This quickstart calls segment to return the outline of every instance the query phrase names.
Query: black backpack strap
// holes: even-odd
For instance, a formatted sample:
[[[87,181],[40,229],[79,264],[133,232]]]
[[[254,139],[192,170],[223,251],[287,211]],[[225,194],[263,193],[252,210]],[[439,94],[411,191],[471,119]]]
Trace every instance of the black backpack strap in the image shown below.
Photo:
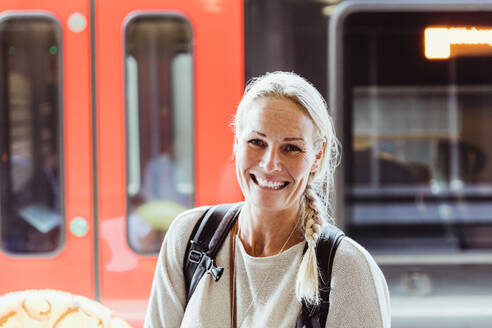
[[[345,235],[341,230],[334,226],[330,225],[328,226],[324,226],[322,230],[316,246],[316,255],[319,272],[319,282],[320,304],[317,306],[308,305],[303,300],[302,305],[302,311],[296,323],[296,328],[306,327],[307,328],[325,328],[326,323],[329,310],[329,299],[331,278],[333,263],[336,251],[340,243]],[[304,252],[308,249],[306,244]]]
[[[242,203],[235,204],[223,204],[211,207],[205,212],[197,222],[193,230],[184,256],[183,269],[186,289],[187,301],[188,302],[202,276],[206,273],[211,274],[215,282],[219,280],[224,268],[215,266],[215,257],[227,236],[237,219]]]

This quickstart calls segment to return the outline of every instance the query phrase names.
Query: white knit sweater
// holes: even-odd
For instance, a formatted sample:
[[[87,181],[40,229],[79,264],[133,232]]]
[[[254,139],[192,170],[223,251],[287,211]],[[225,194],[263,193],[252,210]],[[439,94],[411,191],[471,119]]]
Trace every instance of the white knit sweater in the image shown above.
[[[201,207],[183,213],[174,221],[166,235],[158,260],[144,328],[173,327],[231,327],[230,272],[229,268],[230,246],[230,236],[226,239],[216,258],[216,264],[225,269],[220,281],[215,282],[209,274],[204,274],[187,306],[183,274],[183,260],[188,240],[195,224],[207,207]],[[302,307],[295,297],[295,280],[305,243],[300,243],[275,256],[265,257],[253,257],[247,254],[238,237],[236,254],[237,328],[258,327],[294,327]],[[338,247],[334,260],[331,284],[330,307],[326,327],[333,328],[382,328],[390,327],[390,303],[387,285],[382,273],[373,259],[366,250],[347,236]]]

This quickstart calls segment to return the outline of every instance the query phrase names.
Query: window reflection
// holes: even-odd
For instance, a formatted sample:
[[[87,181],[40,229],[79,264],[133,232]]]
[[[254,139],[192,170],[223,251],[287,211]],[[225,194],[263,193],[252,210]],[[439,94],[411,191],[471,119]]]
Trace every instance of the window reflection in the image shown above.
[[[128,23],[125,33],[127,140],[127,154],[128,236],[130,245],[138,252],[158,252],[164,235],[172,220],[180,213],[194,204],[193,133],[193,91],[192,33],[190,24],[182,17],[166,15],[137,16]]]
[[[489,89],[472,87],[453,89],[452,95],[444,88],[390,88],[380,87],[369,92],[364,88],[356,88],[354,94],[354,124],[353,163],[351,177],[353,195],[361,202],[353,207],[353,219],[355,223],[366,224],[440,224],[457,224],[470,221],[490,222],[489,214],[492,208],[487,201],[468,203],[466,199],[488,195],[492,190],[490,182],[492,177],[492,148],[488,143],[492,121],[488,118],[486,104],[492,103]]]
[[[492,67],[492,56],[478,54],[441,61],[429,61],[422,53],[424,30],[439,14],[396,13],[391,15],[383,13],[357,13],[347,18],[344,35],[346,65],[345,84],[345,139],[351,150],[345,154],[347,184],[344,209],[349,233],[369,248],[384,251],[438,250],[455,252],[478,248],[492,248],[491,228],[492,160],[492,117],[490,113],[492,102],[492,77],[487,73]],[[465,17],[478,24],[490,21],[490,16],[479,14]],[[448,24],[465,19],[457,14],[445,16]]]
[[[12,16],[0,22],[0,92],[2,104],[0,111],[1,132],[0,141],[1,162],[0,179],[0,214],[2,247],[5,251],[15,253],[34,253],[54,251],[59,245],[62,222],[62,200],[60,175],[60,95],[59,91],[60,33],[58,24],[48,17],[20,17]]]
[[[487,160],[492,154],[492,148],[488,146],[486,135],[492,125],[487,114],[487,104],[492,102],[489,89],[477,87],[445,88],[389,87],[360,88],[354,90],[354,163],[352,178],[356,186],[366,186],[374,188],[399,185],[409,192],[411,186],[427,186],[427,190],[419,188],[420,192],[429,192],[436,195],[448,192],[464,191],[471,193],[491,188],[486,182],[492,181],[492,161]]]

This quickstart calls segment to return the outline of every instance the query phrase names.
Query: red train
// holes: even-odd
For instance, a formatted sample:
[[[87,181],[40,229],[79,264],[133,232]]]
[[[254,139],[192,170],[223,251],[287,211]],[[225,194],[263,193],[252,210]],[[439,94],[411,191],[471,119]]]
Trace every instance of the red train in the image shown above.
[[[492,274],[491,238],[492,150],[490,146],[492,70],[492,1],[365,1],[159,0],[64,0],[3,0],[0,5],[0,295],[10,291],[45,288],[60,289],[99,300],[134,325],[141,326],[151,285],[157,254],[167,227],[178,212],[193,206],[238,201],[242,197],[235,181],[232,157],[233,132],[229,126],[247,79],[272,70],[293,70],[309,79],[328,98],[343,148],[343,159],[337,178],[337,219],[340,226],[373,253],[387,277],[392,296],[394,327],[462,327],[472,321],[474,327],[489,327],[492,320]]]
[[[167,200],[180,204],[170,206],[171,214],[180,208],[238,198],[229,170],[232,136],[228,125],[243,88],[242,4],[238,2],[190,1],[97,1],[4,1],[0,4],[2,44],[2,207],[2,239],[0,293],[17,290],[47,288],[60,289],[98,299],[135,325],[141,324],[149,294],[156,258],[155,242],[145,248],[133,234],[139,223],[129,224],[127,218],[139,204],[171,195]],[[175,181],[167,190],[151,191],[158,184],[146,185],[161,163]],[[142,161],[132,162],[134,151],[141,153]],[[136,147],[128,137],[135,131],[138,139]],[[142,172],[136,180],[131,180],[141,164]],[[139,118],[138,108],[145,108],[148,112]],[[160,238],[158,231],[149,238]],[[172,113],[178,107],[183,113]],[[149,166],[151,157],[157,160]]]

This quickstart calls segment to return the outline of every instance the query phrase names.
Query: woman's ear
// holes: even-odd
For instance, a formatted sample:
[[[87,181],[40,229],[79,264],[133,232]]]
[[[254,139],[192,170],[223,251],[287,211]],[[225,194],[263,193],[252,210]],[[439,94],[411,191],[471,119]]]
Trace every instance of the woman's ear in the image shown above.
[[[326,140],[323,138],[322,140],[318,141],[316,147],[315,147],[318,151],[316,155],[315,154],[315,159],[310,172],[315,172],[318,170],[321,163],[321,161],[323,157],[326,145]]]

